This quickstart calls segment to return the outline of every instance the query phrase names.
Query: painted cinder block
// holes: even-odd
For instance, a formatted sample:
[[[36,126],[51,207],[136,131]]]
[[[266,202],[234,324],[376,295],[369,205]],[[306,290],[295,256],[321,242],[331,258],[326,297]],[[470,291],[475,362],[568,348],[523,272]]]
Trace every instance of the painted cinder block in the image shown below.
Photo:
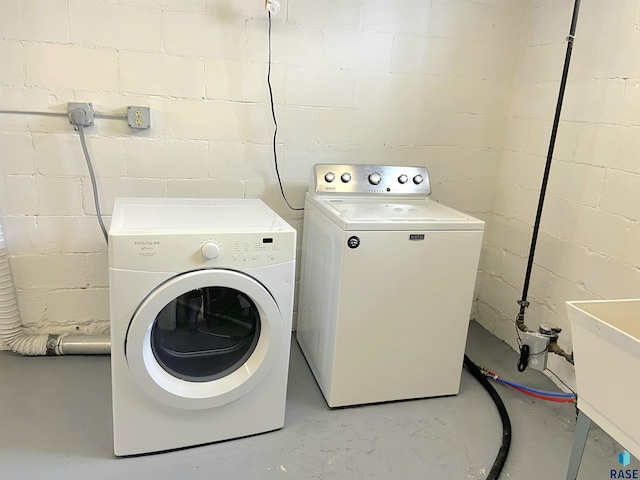
[[[640,245],[640,223],[632,223],[626,236],[625,249],[623,260],[624,262],[637,268],[640,268],[640,248],[637,247]]]
[[[587,248],[592,251],[604,255],[612,259],[623,260],[628,239],[626,234],[632,223],[628,220],[621,216],[598,209],[579,205],[570,205],[564,227],[561,233],[562,237],[572,239],[572,241]]]
[[[361,162],[429,165],[434,187],[432,198],[487,217],[485,272],[479,278],[477,316],[497,334],[511,343],[524,258],[528,254],[534,204],[540,184],[572,2],[453,1],[405,2],[357,1],[288,2],[272,23],[272,84],[280,128],[277,149],[286,193],[294,206],[302,206],[311,164],[319,162]],[[0,2],[1,52],[11,63],[0,74],[2,108],[65,111],[68,101],[92,101],[98,111],[121,112],[128,104],[152,107],[152,129],[132,134],[124,121],[100,120],[85,133],[96,171],[107,225],[115,195],[181,196],[188,195],[261,197],[289,221],[301,223],[301,214],[291,212],[282,201],[273,168],[272,125],[266,87],[267,19],[261,2],[233,2],[227,5],[197,0],[125,0],[117,2],[49,1]],[[563,321],[558,306],[566,295],[609,296],[637,284],[633,268],[640,263],[637,251],[637,148],[640,96],[635,24],[632,1],[584,4],[551,177],[530,294],[539,304],[531,310],[546,319]],[[106,288],[106,247],[95,217],[91,188],[77,135],[64,117],[0,116],[2,195],[11,197],[0,204],[8,247],[18,271],[23,270],[19,259],[53,255],[69,259],[69,277],[87,276],[87,298],[76,297],[82,306],[96,300],[94,288]],[[42,298],[48,287],[20,290],[18,298],[32,325],[89,321],[89,307],[80,307],[78,317],[64,319],[63,308],[48,320]],[[65,280],[71,291],[66,301],[84,293]],[[106,320],[109,313],[97,306],[95,318]],[[93,17],[110,20],[91,28]],[[78,264],[77,255],[86,255],[84,267]],[[145,22],[135,25],[143,11]]]
[[[393,40],[393,34],[382,32],[324,31],[322,41],[322,54],[323,62],[329,66],[347,69],[356,69],[380,71],[390,71]]]
[[[203,179],[199,180],[193,179],[169,179],[167,182],[167,197],[186,198],[242,198],[244,193],[244,184],[241,180],[221,179]]]
[[[113,204],[116,197],[167,197],[167,179],[145,178],[113,178],[109,177],[100,179],[98,189],[100,201],[100,207],[103,215],[111,215],[113,208]],[[82,181],[83,195],[82,202],[84,214],[95,215],[96,212],[90,179],[83,177]]]
[[[93,253],[85,254],[85,258],[87,267],[87,275],[88,285],[96,287],[108,287],[108,254],[104,251],[99,253]]]
[[[24,45],[26,84],[29,87],[46,86],[47,88],[74,89],[89,91],[94,90],[118,90],[118,56],[116,50],[84,47],[76,45],[65,45],[29,42]]]
[[[439,38],[423,35],[396,34],[393,39],[391,65],[391,71],[398,73],[412,73],[454,76],[457,67],[456,56],[458,49],[458,43],[455,39]]]
[[[481,301],[489,305],[503,316],[510,318],[515,318],[518,308],[516,301],[518,297],[518,289],[506,283],[499,277],[485,275],[482,280],[479,289]]]
[[[557,38],[555,42],[538,45],[529,46],[524,48],[518,61],[516,77],[517,81],[525,83],[533,79],[540,81],[554,82],[559,80],[561,75],[565,56],[566,46],[563,38]]]
[[[209,178],[228,179],[276,178],[273,164],[273,156],[272,145],[265,144],[220,142],[208,142],[207,161]],[[282,158],[282,146],[277,146],[280,159]]]
[[[490,41],[492,38],[494,8],[488,4],[441,0],[435,0],[432,4],[432,16],[429,27],[429,35],[434,37],[455,38],[461,38],[466,40],[485,41]]]
[[[377,72],[356,72],[354,91],[354,107],[359,110],[398,110],[405,111],[420,110],[421,104],[418,100],[422,99],[424,76],[412,73],[407,74],[401,73]]]
[[[86,259],[84,254],[49,254],[45,255],[31,255],[12,257],[10,261],[15,289],[31,289],[36,288],[49,289],[72,288],[86,288],[88,284],[86,265]]]
[[[44,302],[47,307],[46,313],[48,321],[52,323],[71,323],[80,324],[89,322],[106,321],[109,319],[109,309],[108,288],[94,288],[85,290],[69,289],[64,289],[46,292],[44,295]],[[68,307],[73,304],[73,308]]]
[[[541,231],[536,249],[535,259],[537,264],[560,276],[574,281],[585,278],[588,269],[587,267],[588,259],[591,254],[586,248],[575,244],[569,241],[551,235]]]
[[[625,82],[625,86],[618,119],[619,124],[632,125],[636,126],[640,125],[640,111],[637,107],[640,103],[640,78],[628,79]]]
[[[33,134],[33,152],[37,174],[48,175],[57,177],[80,176],[88,176],[89,172],[78,134],[71,130],[67,134]],[[98,177],[119,177],[125,175],[124,138],[103,137],[94,135],[89,126],[85,132],[87,148],[95,172]]]
[[[581,205],[596,207],[600,204],[599,195],[605,183],[605,169],[600,167],[557,160],[553,162],[552,169],[552,174],[550,174],[547,190],[548,194],[557,197],[564,198],[573,203]]]
[[[187,139],[195,140],[241,142],[242,138],[241,126],[245,118],[244,104],[218,101],[184,100],[171,99],[164,101],[163,106],[165,118],[165,136],[169,139],[183,140]]]
[[[378,111],[362,111],[347,109],[326,109],[317,111],[318,129],[318,140],[321,145],[334,145],[339,146],[348,145],[371,146],[382,146],[384,141],[388,144],[395,144],[388,134],[387,118],[384,112]],[[406,120],[401,123],[405,128],[403,132],[410,131],[415,125]]]
[[[32,136],[27,133],[0,132],[0,145],[2,149],[2,162],[0,162],[0,175],[31,175],[35,174],[35,166],[33,158],[32,143]]]
[[[54,215],[77,216],[82,215],[82,203],[81,205],[82,191],[81,181],[79,178],[67,177],[36,177],[36,183],[38,203],[38,215]]]
[[[155,95],[201,99],[203,95],[205,70],[203,61],[197,58],[174,56],[162,54],[119,51],[119,76],[122,91],[148,95]]]
[[[128,138],[125,141],[126,163],[126,176],[133,178],[189,178],[198,179],[206,177],[208,173],[207,159],[208,151],[207,142],[199,141],[167,140]]]
[[[0,71],[0,85],[15,87],[23,87],[24,85],[23,68],[24,70],[21,46],[18,41],[10,41],[0,40],[0,57],[2,60],[3,67]]]
[[[317,28],[301,25],[291,24],[272,17],[272,64],[295,66],[323,66],[323,31]],[[246,20],[246,46],[243,45],[243,52],[246,52],[246,57],[249,61],[258,62],[266,62],[268,58],[268,21],[266,17]],[[228,58],[223,55],[208,55],[212,57]]]
[[[304,67],[286,67],[285,72],[285,80],[287,87],[284,96],[285,104],[319,107],[352,108],[354,104],[353,94],[355,83],[355,76],[352,70],[330,67],[320,67],[316,68]]]
[[[414,34],[421,35],[428,31],[431,17],[431,2],[397,1],[392,4],[378,0],[363,0],[361,8],[361,18],[360,22],[362,30],[370,30],[380,32],[386,32],[406,34]]]
[[[71,33],[74,44],[110,48],[121,50],[132,50],[140,52],[160,52],[162,48],[161,27],[161,20],[163,13],[158,6],[145,6],[132,2],[127,4],[111,2],[88,2],[81,0],[72,0],[70,5]]]
[[[602,192],[601,207],[604,211],[623,216],[628,219],[633,220],[640,220],[640,174],[630,173],[612,170],[606,170],[606,178]]]
[[[45,2],[34,0],[17,1],[13,0],[1,1],[0,12],[0,29],[3,39],[8,39],[32,42],[51,42],[68,43],[70,39],[68,4],[67,0],[52,0]]]
[[[32,236],[31,254],[43,254],[66,253],[70,254],[103,252],[107,250],[106,243],[95,216],[82,216],[78,217],[60,216],[40,216],[37,220],[37,227],[28,233]],[[107,231],[109,227],[110,217],[106,216],[105,221]]]
[[[616,123],[619,113],[626,81],[622,78],[607,78],[605,79],[575,80],[568,83],[563,104],[563,118],[569,121],[599,123]]]
[[[288,14],[287,20],[295,24],[315,28],[356,29],[360,28],[360,15],[362,2],[351,0],[328,0],[323,3],[320,9],[315,2],[307,1],[304,2],[296,1],[289,2],[287,10]]]
[[[587,290],[591,291],[600,298],[609,298],[613,299],[622,298],[630,298],[637,290],[640,283],[640,271],[636,268],[631,267],[623,262],[599,255],[591,255],[588,260],[587,270],[584,280],[584,284]]]
[[[205,59],[206,98],[211,99],[231,101],[259,103],[263,104],[269,101],[268,91],[266,84],[268,69],[265,61],[251,62],[229,59],[211,58],[213,59]],[[275,104],[282,104],[284,97],[284,67],[276,64],[271,66],[271,83]]]
[[[30,175],[8,176],[0,177],[0,212],[4,215],[34,215],[38,213],[38,190],[35,177]]]
[[[218,58],[246,59],[245,23],[246,19],[231,12],[226,13],[217,9],[209,15],[189,12],[163,11],[161,23],[162,33],[162,43],[165,52],[178,56],[201,58],[213,57]]]

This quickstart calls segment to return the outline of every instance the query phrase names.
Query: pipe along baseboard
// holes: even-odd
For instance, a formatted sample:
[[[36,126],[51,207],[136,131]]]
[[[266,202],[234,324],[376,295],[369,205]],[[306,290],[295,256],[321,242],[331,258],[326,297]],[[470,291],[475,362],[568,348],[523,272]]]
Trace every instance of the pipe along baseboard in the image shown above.
[[[61,334],[57,335],[41,334],[32,334],[25,331],[20,318],[15,291],[9,264],[2,227],[0,223],[0,341],[15,353],[34,356],[41,355],[97,354],[110,354],[110,339],[108,334],[92,335],[75,335]]]

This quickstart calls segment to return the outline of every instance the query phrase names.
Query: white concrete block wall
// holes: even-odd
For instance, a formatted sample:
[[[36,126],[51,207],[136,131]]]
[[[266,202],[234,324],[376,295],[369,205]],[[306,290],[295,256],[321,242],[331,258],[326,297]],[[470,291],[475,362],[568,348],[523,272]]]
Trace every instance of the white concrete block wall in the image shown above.
[[[544,321],[563,327],[559,343],[566,351],[572,351],[570,326],[567,320],[565,301],[640,297],[640,161],[640,88],[640,2],[636,0],[582,2],[562,116],[549,183],[529,293],[530,306],[525,318],[527,325],[535,330]],[[540,0],[528,2],[509,117],[506,121],[505,149],[496,185],[494,206],[483,259],[479,290],[479,320],[498,336],[515,347],[516,339],[514,324],[522,291],[530,238],[555,107],[574,0]],[[572,371],[560,357],[552,357],[549,364],[567,381],[572,382]]]
[[[281,198],[274,171],[271,143],[273,130],[267,85],[267,17],[262,0],[5,0],[0,5],[0,110],[24,110],[66,113],[68,101],[92,101],[97,112],[123,116],[129,104],[152,107],[152,129],[132,132],[123,120],[98,119],[85,133],[97,176],[102,209],[108,226],[114,197],[121,195],[152,196],[261,197],[300,230],[303,216],[290,212]],[[512,0],[280,0],[283,8],[272,24],[272,87],[279,128],[277,151],[285,189],[293,206],[302,206],[310,169],[315,162],[420,164],[433,170],[433,198],[489,219],[517,59],[517,47],[524,8]],[[24,323],[34,330],[105,330],[109,320],[106,248],[96,221],[90,183],[78,136],[65,117],[0,114],[0,209]],[[607,201],[611,209],[620,210],[615,200]]]

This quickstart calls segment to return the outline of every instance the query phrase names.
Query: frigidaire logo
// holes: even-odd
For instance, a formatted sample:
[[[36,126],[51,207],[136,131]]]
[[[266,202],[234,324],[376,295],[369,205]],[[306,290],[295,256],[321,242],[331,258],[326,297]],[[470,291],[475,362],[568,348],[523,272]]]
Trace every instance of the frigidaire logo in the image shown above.
[[[134,245],[142,246],[146,246],[159,245],[160,243],[160,241],[136,241],[135,240]]]
[[[615,479],[638,479],[638,469],[610,469],[610,478]],[[618,458],[618,462],[621,466],[626,467],[630,464],[631,460],[631,454],[625,450],[619,453]]]

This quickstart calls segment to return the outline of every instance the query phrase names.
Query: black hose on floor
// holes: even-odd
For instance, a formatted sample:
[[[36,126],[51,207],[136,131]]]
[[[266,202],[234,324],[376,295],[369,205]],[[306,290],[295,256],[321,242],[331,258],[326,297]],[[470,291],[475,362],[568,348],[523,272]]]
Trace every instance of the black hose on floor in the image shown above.
[[[512,431],[510,419],[505,406],[500,396],[477,365],[466,355],[464,357],[464,364],[468,370],[474,377],[485,389],[489,394],[493,400],[499,413],[503,426],[502,443],[493,465],[488,475],[486,480],[496,480],[498,479],[506,461],[510,447]]]

